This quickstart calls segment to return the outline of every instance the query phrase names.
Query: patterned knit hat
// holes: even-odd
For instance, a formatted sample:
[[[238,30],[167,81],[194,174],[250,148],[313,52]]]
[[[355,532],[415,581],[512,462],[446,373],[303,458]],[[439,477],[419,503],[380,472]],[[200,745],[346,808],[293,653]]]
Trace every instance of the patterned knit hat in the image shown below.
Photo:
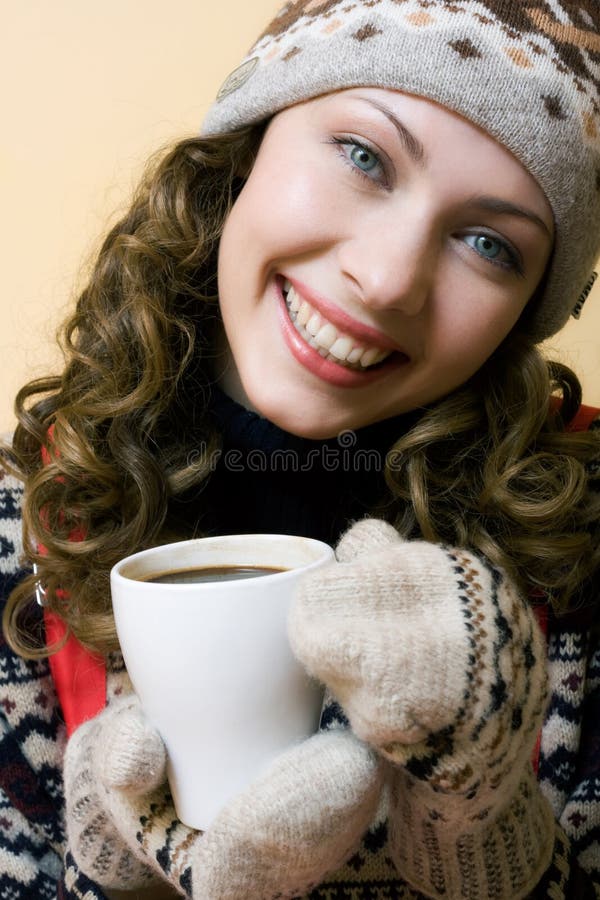
[[[563,326],[572,312],[577,318],[595,280],[594,266],[600,252],[600,0],[297,0],[287,3],[257,41],[244,61],[226,80],[204,122],[203,134],[222,133],[261,120],[294,103],[350,86],[375,86],[391,88],[430,98],[471,120],[506,146],[539,182],[553,210],[556,229],[555,248],[543,291],[535,303],[528,328],[537,341],[549,337]]]

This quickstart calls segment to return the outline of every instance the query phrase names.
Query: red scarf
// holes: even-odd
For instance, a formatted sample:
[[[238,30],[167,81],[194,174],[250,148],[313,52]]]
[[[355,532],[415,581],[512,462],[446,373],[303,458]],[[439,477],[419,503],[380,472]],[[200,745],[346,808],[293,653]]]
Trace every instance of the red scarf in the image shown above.
[[[66,725],[68,737],[81,724],[99,713],[106,705],[106,668],[104,658],[87,650],[74,636],[70,635],[60,650],[49,657],[49,664],[56,691]],[[43,608],[47,647],[63,643],[68,629],[63,619],[54,611]],[[74,528],[69,535],[69,539],[74,542],[80,541],[85,537],[82,528]],[[41,452],[43,464],[48,465],[52,460],[51,454],[47,446],[42,446]],[[52,444],[54,425],[48,429],[48,444]],[[40,553],[47,555],[46,547],[39,545]]]

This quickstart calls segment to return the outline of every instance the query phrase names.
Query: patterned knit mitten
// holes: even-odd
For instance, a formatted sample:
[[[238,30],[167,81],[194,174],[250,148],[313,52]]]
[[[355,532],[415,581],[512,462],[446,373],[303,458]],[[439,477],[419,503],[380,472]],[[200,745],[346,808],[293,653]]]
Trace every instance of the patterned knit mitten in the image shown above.
[[[196,900],[270,900],[303,894],[352,855],[375,813],[381,793],[384,766],[373,750],[347,731],[320,733],[281,755],[254,783],[227,805],[205,833],[191,829],[178,821],[165,780],[165,750],[157,734],[147,725],[136,698],[130,695],[117,701],[74,733],[67,746],[65,768],[68,837],[71,851],[80,869],[104,888],[141,889],[155,881],[168,881],[181,893]]]
[[[292,648],[311,674],[326,684],[346,712],[355,735],[377,748],[388,761],[391,792],[390,839],[395,864],[403,878],[428,897],[518,900],[530,892],[549,863],[554,839],[553,816],[535,781],[529,762],[545,709],[547,689],[544,641],[531,611],[504,574],[470,552],[419,541],[405,542],[388,523],[367,519],[356,523],[343,537],[336,551],[340,564],[308,575],[302,582],[289,620]]]

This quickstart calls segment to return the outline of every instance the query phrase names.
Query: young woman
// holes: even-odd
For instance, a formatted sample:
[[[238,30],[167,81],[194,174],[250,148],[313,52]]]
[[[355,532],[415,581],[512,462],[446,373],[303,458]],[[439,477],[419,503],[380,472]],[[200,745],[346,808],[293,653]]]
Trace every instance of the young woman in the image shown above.
[[[598,446],[573,373],[542,358],[536,346],[582,309],[600,247],[599,12],[595,2],[496,0],[308,0],[287,4],[223,87],[199,138],[182,142],[150,170],[124,219],[110,233],[66,331],[67,364],[62,376],[32,383],[21,390],[13,459],[25,483],[23,535],[38,572],[20,578],[5,609],[5,809],[0,873],[15,897],[60,896],[239,898],[313,897],[592,897],[600,884],[597,736],[598,676]],[[304,582],[289,623],[293,651],[330,692],[320,733],[282,756],[202,834],[178,822],[164,781],[164,748],[139,711],[118,654],[108,583],[110,567],[128,553],[174,537],[245,531],[307,534],[336,544],[339,564]],[[54,689],[72,735],[65,748]],[[45,608],[43,622],[30,605],[36,586]],[[26,791],[14,787],[16,770],[29,773]]]

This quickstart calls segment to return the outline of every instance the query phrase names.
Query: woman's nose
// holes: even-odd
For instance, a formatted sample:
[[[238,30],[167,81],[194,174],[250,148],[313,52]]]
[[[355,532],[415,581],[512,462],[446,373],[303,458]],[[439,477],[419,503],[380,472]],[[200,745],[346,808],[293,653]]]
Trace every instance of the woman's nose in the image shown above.
[[[408,316],[419,316],[427,302],[435,276],[438,255],[435,238],[430,229],[421,225],[405,223],[403,227],[393,228],[384,225],[367,229],[346,241],[340,249],[339,260],[344,276],[352,282],[352,287],[363,304],[374,310],[397,310]]]

